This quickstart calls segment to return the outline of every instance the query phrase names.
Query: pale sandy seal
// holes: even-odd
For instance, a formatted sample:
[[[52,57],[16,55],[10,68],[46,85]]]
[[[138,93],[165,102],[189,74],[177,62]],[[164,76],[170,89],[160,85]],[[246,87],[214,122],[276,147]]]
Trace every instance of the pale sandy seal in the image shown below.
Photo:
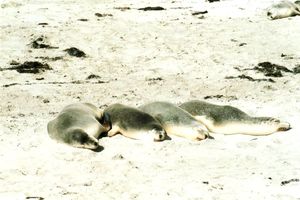
[[[108,132],[108,136],[113,136],[118,133],[119,133],[129,138],[143,140],[157,141],[161,141],[165,139],[166,135],[164,130],[160,123],[150,115],[135,108],[128,106],[120,104],[113,104],[104,109],[104,112],[108,114],[111,120],[112,129]]]
[[[277,119],[269,117],[254,117],[250,116],[244,112],[237,108],[231,106],[225,105],[226,106],[217,105],[198,100],[194,100],[183,103],[178,107],[180,107],[188,112],[196,118],[197,120],[205,125],[209,131],[217,133],[230,134],[260,135],[268,135],[278,131],[285,131],[290,129],[290,124],[286,122],[282,122]]]
[[[48,123],[47,127],[49,136],[53,139],[59,142],[68,144],[75,147],[95,150],[100,147],[97,139],[98,139],[101,133],[106,132],[110,129],[110,121],[108,115],[104,114],[100,109],[93,105],[88,103],[76,103],[67,106],[59,113],[57,117]]]
[[[192,116],[187,112],[175,105],[167,102],[157,101],[159,102],[154,102],[140,106],[139,109],[151,115],[157,119],[162,125],[168,135],[174,135],[186,138],[192,140],[202,140],[208,138],[209,134],[205,126],[200,123]]]
[[[293,2],[287,1],[282,1],[276,4],[275,4],[268,9],[267,14],[268,17],[273,20],[275,19],[279,19],[293,16],[298,15],[300,15],[300,1]]]

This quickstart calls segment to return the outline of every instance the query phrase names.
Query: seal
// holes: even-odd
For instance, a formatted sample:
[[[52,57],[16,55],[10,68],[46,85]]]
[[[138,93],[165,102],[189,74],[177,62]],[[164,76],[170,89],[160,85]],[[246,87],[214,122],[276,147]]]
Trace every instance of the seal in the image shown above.
[[[278,131],[285,131],[291,129],[290,124],[286,122],[282,122],[277,119],[269,117],[254,117],[250,116],[244,112],[237,108],[231,106],[225,105],[226,106],[217,105],[197,100],[193,100],[184,103],[179,106],[180,107],[188,112],[192,115],[200,122],[204,124],[210,132],[228,134],[238,134],[253,135],[257,136],[262,135],[268,135]]]
[[[267,12],[267,16],[271,19],[273,20],[278,19],[300,15],[300,0],[293,2],[295,3],[288,1],[282,1],[277,4],[272,5],[268,10]]]
[[[75,103],[67,106],[60,112],[56,118],[48,122],[47,128],[49,136],[56,141],[70,145],[74,147],[87,149],[96,150],[100,147],[97,139],[98,139],[102,132],[107,132],[110,128],[110,120],[108,115],[104,113],[99,109],[95,106],[89,103]]]
[[[139,109],[151,115],[159,121],[168,135],[174,135],[192,140],[196,140],[197,141],[205,139],[210,136],[205,126],[200,123],[192,116],[187,112],[175,105],[168,102],[156,101],[158,102],[154,102],[140,106]]]
[[[150,115],[135,108],[121,104],[113,104],[104,109],[104,113],[108,114],[111,120],[112,129],[108,132],[108,136],[112,137],[113,136],[119,133],[129,138],[143,140],[161,141],[166,138],[166,134],[163,128],[159,122]]]

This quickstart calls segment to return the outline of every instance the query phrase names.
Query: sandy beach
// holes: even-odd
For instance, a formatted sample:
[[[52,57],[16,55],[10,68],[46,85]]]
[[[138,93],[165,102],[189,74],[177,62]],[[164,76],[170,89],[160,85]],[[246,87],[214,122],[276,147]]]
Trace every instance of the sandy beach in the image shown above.
[[[0,189],[0,200],[17,199],[73,200],[90,199],[148,199],[177,200],[269,199],[300,199],[300,153],[299,148],[300,134],[300,74],[295,71],[300,65],[300,16],[276,20],[267,20],[266,9],[278,0],[227,0],[210,3],[203,0],[139,1],[54,0],[50,1],[28,0],[0,0],[0,7]],[[204,100],[217,104],[235,106],[252,115],[276,117],[291,124],[292,130],[261,137],[238,135],[227,136],[214,133],[215,140],[206,140],[195,142],[180,138],[159,142],[147,142],[128,139],[121,135],[100,139],[100,144],[105,148],[100,153],[59,144],[49,138],[46,126],[66,105],[78,102],[89,102],[102,108],[117,102],[132,106],[137,106],[156,100],[168,101],[177,104],[194,99]],[[265,62],[284,67],[290,71],[282,71],[281,76],[268,76],[254,68]],[[17,67],[25,63],[41,67],[33,73],[22,71]],[[70,56],[66,50],[74,47],[86,53],[83,57]],[[148,6],[161,6],[164,10],[150,11],[138,10]]]

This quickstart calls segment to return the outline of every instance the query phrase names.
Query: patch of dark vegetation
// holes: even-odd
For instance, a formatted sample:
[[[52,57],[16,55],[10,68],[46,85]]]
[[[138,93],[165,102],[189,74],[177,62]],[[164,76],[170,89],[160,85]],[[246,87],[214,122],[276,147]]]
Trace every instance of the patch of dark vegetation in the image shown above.
[[[293,73],[296,74],[300,73],[300,65],[297,66],[293,68]]]
[[[226,76],[225,79],[238,79],[236,78],[242,79],[246,79],[250,81],[257,82],[265,81],[268,82],[274,83],[276,82],[272,79],[271,78],[267,79],[256,79],[246,75],[243,74],[236,77],[232,76]]]
[[[38,23],[38,25],[44,26],[48,25],[48,23]]]
[[[240,43],[239,46],[243,46],[247,45],[247,43]]]
[[[300,180],[296,178],[297,179],[291,179],[286,181],[282,181],[281,184],[283,186],[292,182],[299,182]]]
[[[64,58],[62,56],[52,57],[45,56],[47,57],[43,56],[39,56],[41,57],[34,57],[37,59],[47,60],[52,61],[62,60]]]
[[[86,54],[82,51],[74,47],[69,48],[64,50],[65,51],[71,56],[80,57],[86,57]]]
[[[43,103],[47,104],[45,103],[49,103],[51,102],[47,99],[45,99],[44,98]]]
[[[82,18],[77,20],[79,21],[83,21],[84,22],[88,21],[88,19]]]
[[[263,63],[259,63],[258,66],[257,66],[252,69],[263,73],[264,73],[265,76],[272,77],[283,77],[282,72],[287,72],[292,73],[292,71],[287,68],[286,67],[275,64],[273,64],[269,62],[261,62]]]
[[[160,77],[156,77],[158,78],[151,78],[145,79],[148,81],[162,81],[164,79]]]
[[[100,80],[93,82],[88,81],[76,80],[77,81],[63,82],[59,82],[55,81],[51,82],[33,82],[29,83],[31,82],[19,83],[14,83],[3,85],[1,86],[4,87],[8,87],[20,85],[22,86],[23,85],[55,85],[72,84],[70,85],[75,84],[98,84],[109,83],[109,81],[104,81]]]
[[[147,78],[146,81],[148,81],[148,85],[152,85],[156,84],[161,81],[163,81],[163,78],[159,77],[155,77],[157,78]]]
[[[130,10],[132,8],[128,7],[114,7],[114,9],[121,10],[121,11]]]
[[[102,78],[98,75],[93,74],[89,75],[86,79],[87,80],[93,79],[97,79]]]
[[[14,67],[6,68],[4,69],[0,68],[0,71],[9,70],[15,70],[20,73],[31,73],[35,74],[43,72],[47,70],[52,70],[52,69],[49,65],[45,63],[41,63],[36,61],[27,61],[22,64],[18,64],[14,63],[13,64]]]
[[[11,83],[13,84],[8,84],[1,86],[4,87],[8,87],[17,85],[21,85],[17,83]]]
[[[158,6],[153,7],[149,6],[149,7],[138,8],[138,10],[147,11],[158,11],[167,10],[165,8]]]
[[[207,14],[208,12],[206,9],[205,11],[201,11],[193,12],[192,14],[193,16],[198,15]]]
[[[205,184],[209,184],[209,182],[208,181],[204,181],[201,183]]]
[[[112,160],[124,160],[125,159],[123,155],[119,154],[118,154],[114,156],[113,155]]]
[[[39,200],[43,200],[46,198],[35,196],[28,196],[24,199],[32,199]]]
[[[169,9],[192,9],[194,7],[186,7],[181,6],[177,7],[172,7]]]
[[[95,16],[100,17],[112,17],[114,15],[110,14],[107,14],[95,13]]]
[[[295,56],[291,55],[284,54],[282,52],[281,57],[284,58],[286,60],[294,59],[294,57]]]
[[[49,49],[58,49],[58,47],[54,47],[47,44],[44,44],[44,37],[40,37],[36,39],[32,42],[31,43],[31,47],[35,49],[44,49],[42,48]]]
[[[210,99],[219,99],[223,98],[233,100],[237,100],[237,97],[235,96],[231,96],[217,95],[208,95],[210,96],[205,96],[204,98],[205,100]]]

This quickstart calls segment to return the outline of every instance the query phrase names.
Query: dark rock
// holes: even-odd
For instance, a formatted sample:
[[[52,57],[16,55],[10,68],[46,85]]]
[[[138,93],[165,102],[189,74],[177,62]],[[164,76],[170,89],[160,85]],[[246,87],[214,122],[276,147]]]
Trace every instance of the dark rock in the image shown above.
[[[84,52],[74,47],[69,48],[64,50],[65,51],[71,56],[80,57],[85,57],[86,55]]]

